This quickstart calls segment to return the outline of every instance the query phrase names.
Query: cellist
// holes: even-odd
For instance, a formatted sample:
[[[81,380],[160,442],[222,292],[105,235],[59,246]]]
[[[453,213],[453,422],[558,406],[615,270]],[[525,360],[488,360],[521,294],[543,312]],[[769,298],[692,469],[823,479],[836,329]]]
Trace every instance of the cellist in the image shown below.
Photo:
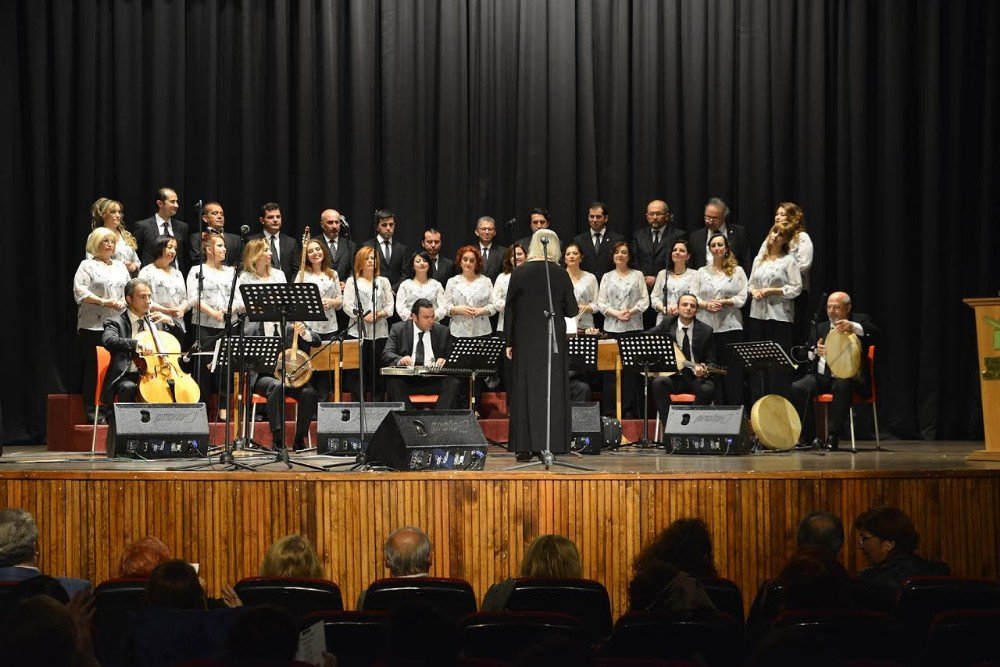
[[[133,278],[126,283],[124,291],[127,308],[122,314],[105,319],[102,344],[112,355],[102,392],[101,401],[104,405],[108,405],[116,394],[121,402],[133,402],[137,400],[141,373],[132,358],[152,354],[156,352],[151,346],[138,340],[138,336],[149,327],[144,317],[148,314],[155,325],[168,324],[172,322],[171,318],[163,313],[155,312],[149,313],[152,302],[152,292],[150,283],[145,278]]]

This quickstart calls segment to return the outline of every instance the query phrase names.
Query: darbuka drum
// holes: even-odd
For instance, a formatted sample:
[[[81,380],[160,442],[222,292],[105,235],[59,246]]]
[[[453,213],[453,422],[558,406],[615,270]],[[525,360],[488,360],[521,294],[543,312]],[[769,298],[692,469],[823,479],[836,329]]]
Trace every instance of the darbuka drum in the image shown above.
[[[764,396],[755,403],[751,410],[751,424],[756,435],[763,445],[769,449],[780,451],[786,451],[794,448],[798,441],[801,433],[801,420],[792,403],[779,395],[769,394]]]
[[[857,376],[860,369],[861,355],[861,346],[856,333],[843,333],[832,328],[825,341],[826,349],[826,363],[832,375],[841,379],[848,379]]]

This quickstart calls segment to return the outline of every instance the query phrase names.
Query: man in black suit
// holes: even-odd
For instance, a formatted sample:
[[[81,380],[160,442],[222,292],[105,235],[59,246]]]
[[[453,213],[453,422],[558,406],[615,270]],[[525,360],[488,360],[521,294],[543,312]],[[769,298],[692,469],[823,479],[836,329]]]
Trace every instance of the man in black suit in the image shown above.
[[[433,228],[424,230],[421,246],[430,258],[429,277],[439,281],[442,285],[446,285],[449,279],[455,275],[455,266],[454,261],[445,256],[441,255],[442,235],[440,231]],[[414,255],[410,255],[403,268],[403,279],[412,279],[414,275],[412,263]]]
[[[224,231],[225,218],[222,206],[217,202],[208,202],[203,206],[202,217],[205,232],[222,236],[226,247],[226,257],[223,263],[228,266],[237,266],[241,260],[241,241],[238,235]],[[195,230],[189,237],[189,250],[190,266],[195,266],[205,262],[201,236]]]
[[[691,268],[697,269],[706,265],[707,259],[711,256],[708,250],[708,242],[715,233],[722,233],[729,242],[731,251],[739,264],[749,276],[752,265],[752,258],[748,256],[749,247],[747,233],[743,226],[730,222],[730,209],[722,199],[712,197],[706,205],[704,212],[704,227],[696,230],[690,234]]]
[[[695,363],[694,368],[685,368],[671,376],[654,378],[650,386],[651,394],[661,420],[665,419],[671,403],[671,394],[682,393],[690,393],[696,395],[696,405],[707,405],[711,403],[714,393],[714,382],[710,379],[705,364],[714,364],[716,357],[713,332],[711,327],[695,319],[698,308],[697,298],[690,294],[682,294],[677,301],[678,313],[674,316],[667,317],[659,324],[645,333],[663,335],[675,343],[688,361]]]
[[[344,217],[336,209],[326,209],[321,212],[320,221],[320,226],[322,233],[312,237],[326,245],[331,257],[332,268],[337,272],[341,290],[343,291],[346,280],[353,275],[353,269],[357,245],[353,240],[340,233],[345,221]],[[349,318],[343,310],[339,308],[336,312],[338,323],[338,329],[342,330],[347,326]]]
[[[838,450],[840,436],[845,433],[845,426],[854,393],[866,397],[871,393],[869,372],[867,361],[868,348],[881,336],[881,329],[866,314],[852,313],[851,298],[846,292],[834,292],[828,297],[826,309],[829,320],[818,324],[816,328],[816,338],[810,342],[815,345],[816,356],[812,372],[792,383],[792,395],[796,405],[803,414],[804,432],[814,422],[810,417],[814,396],[823,393],[832,393],[833,400],[828,419],[828,434],[825,445],[828,449]],[[858,373],[853,377],[844,379],[833,376],[826,363],[827,348],[825,342],[832,328],[846,334],[854,333],[858,338],[861,348],[861,361]]]
[[[388,279],[394,292],[403,278],[403,268],[405,264],[411,257],[407,247],[403,244],[393,240],[395,225],[394,213],[388,209],[378,209],[375,215],[376,219],[375,226],[377,235],[364,243],[365,246],[376,248],[379,254],[380,275]]]
[[[126,284],[124,290],[127,308],[122,314],[105,320],[101,343],[111,354],[111,358],[102,392],[101,403],[109,406],[116,394],[121,402],[135,402],[138,395],[140,372],[133,362],[134,355],[153,354],[155,350],[137,340],[136,336],[147,329],[148,324],[143,318],[149,313],[152,302],[151,286],[145,278],[132,278]],[[169,316],[154,312],[149,317],[158,325],[172,322]]]
[[[540,229],[550,229],[550,223],[549,213],[547,209],[540,207],[531,208],[530,215],[530,234],[522,238],[517,241],[527,253],[534,233]],[[549,259],[553,261],[559,262],[562,257],[550,257]]]
[[[667,203],[661,200],[653,200],[647,205],[646,212],[647,228],[636,230],[633,235],[630,252],[634,268],[643,273],[647,291],[651,290],[659,271],[665,269],[674,243],[687,235],[684,231],[671,224],[672,218]],[[655,324],[657,313],[652,309],[647,309],[643,315],[643,324],[646,329],[650,328]]]
[[[157,190],[155,205],[157,210],[154,216],[134,222],[130,230],[137,242],[140,260],[143,265],[151,263],[156,259],[153,253],[153,246],[157,237],[162,235],[173,236],[177,241],[177,252],[175,263],[179,270],[186,275],[188,267],[189,252],[186,246],[188,239],[188,224],[174,217],[179,209],[179,200],[175,191],[168,187],[162,187]]]
[[[584,232],[574,237],[573,241],[580,246],[582,256],[581,269],[593,273],[599,285],[604,274],[614,269],[614,263],[610,252],[614,245],[625,240],[623,235],[607,228],[609,215],[606,204],[595,201],[589,205],[588,220],[589,232]]]
[[[382,367],[399,366],[443,366],[452,346],[449,329],[435,322],[435,307],[429,300],[421,298],[415,301],[409,320],[392,325],[382,358]],[[425,377],[421,376],[386,376],[385,382],[389,400],[393,402],[405,401],[407,409],[413,409],[408,396],[418,393],[438,393],[435,409],[449,409],[453,407],[459,386],[459,379],[454,376]]]
[[[264,239],[269,245],[271,252],[271,264],[273,268],[280,269],[288,282],[293,281],[300,264],[300,244],[296,239],[281,232],[283,221],[280,207],[277,203],[269,202],[262,206],[259,220],[262,226],[262,232],[252,235],[250,239]]]
[[[496,234],[496,221],[490,216],[482,216],[477,221],[475,232],[480,253],[483,257],[483,269],[481,273],[489,278],[493,283],[503,270],[503,258],[507,248],[494,242]]]

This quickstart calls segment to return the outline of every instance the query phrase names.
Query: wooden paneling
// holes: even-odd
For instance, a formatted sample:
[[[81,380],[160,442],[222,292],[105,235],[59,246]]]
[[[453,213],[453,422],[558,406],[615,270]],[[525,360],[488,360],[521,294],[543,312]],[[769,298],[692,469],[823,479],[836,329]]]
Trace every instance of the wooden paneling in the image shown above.
[[[340,584],[349,608],[368,582],[383,575],[381,545],[391,530],[406,523],[423,527],[433,540],[433,574],[469,579],[480,598],[490,584],[514,573],[529,541],[539,534],[553,532],[569,536],[580,547],[586,575],[608,586],[616,616],[625,610],[631,560],[644,543],[675,518],[701,516],[712,530],[719,573],[738,582],[749,605],[760,582],[776,573],[792,550],[798,519],[813,509],[831,509],[849,525],[844,564],[854,573],[861,566],[849,522],[864,509],[883,502],[898,506],[912,517],[922,537],[921,554],[949,562],[957,575],[997,578],[1000,547],[1000,474],[993,470],[956,473],[833,473],[618,475],[494,474],[381,474],[46,472],[0,472],[0,504],[26,508],[36,516],[41,532],[41,563],[43,571],[85,577],[98,582],[115,575],[118,555],[127,542],[150,534],[163,540],[177,556],[199,563],[212,594],[218,594],[221,585],[255,574],[265,550],[278,536],[302,532],[316,545],[328,576]]]

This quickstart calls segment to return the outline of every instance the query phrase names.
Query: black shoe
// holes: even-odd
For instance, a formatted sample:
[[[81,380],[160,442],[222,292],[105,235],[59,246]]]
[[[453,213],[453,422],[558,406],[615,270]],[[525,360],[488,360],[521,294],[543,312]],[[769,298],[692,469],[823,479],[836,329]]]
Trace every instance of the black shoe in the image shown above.
[[[829,434],[826,439],[825,444],[825,448],[830,451],[839,451],[839,436],[835,434]]]
[[[515,457],[516,461],[521,462],[528,462],[532,460],[533,454],[530,452],[518,452]]]
[[[293,451],[298,452],[303,451],[307,449],[307,443],[303,440],[296,440],[293,445]]]

